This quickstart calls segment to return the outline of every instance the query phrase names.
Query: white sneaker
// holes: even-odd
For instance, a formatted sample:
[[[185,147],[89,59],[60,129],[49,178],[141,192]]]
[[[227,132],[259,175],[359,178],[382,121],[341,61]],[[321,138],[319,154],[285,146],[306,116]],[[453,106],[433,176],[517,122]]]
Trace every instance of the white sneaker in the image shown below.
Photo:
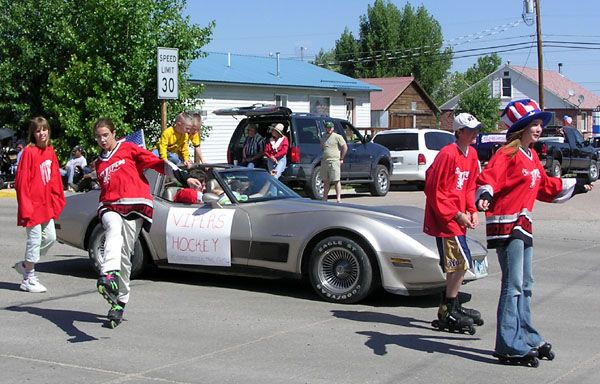
[[[37,275],[33,275],[28,278],[29,279],[24,279],[21,284],[20,287],[21,290],[33,293],[42,293],[47,291],[46,287],[41,284],[38,280]]]
[[[15,264],[13,267],[16,271],[22,275],[23,279],[25,279],[26,272],[22,261],[20,261],[16,263]]]

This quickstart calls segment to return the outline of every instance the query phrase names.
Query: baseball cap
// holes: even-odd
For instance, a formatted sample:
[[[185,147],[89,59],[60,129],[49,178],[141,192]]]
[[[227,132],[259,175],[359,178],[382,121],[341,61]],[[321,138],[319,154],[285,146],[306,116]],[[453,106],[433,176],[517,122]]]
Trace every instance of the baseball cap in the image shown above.
[[[482,124],[472,115],[468,113],[461,113],[454,117],[453,128],[455,132],[463,128],[473,129],[472,130],[481,128]]]
[[[329,128],[333,128],[334,126],[333,122],[329,121],[327,121],[326,123],[325,121],[325,125],[324,123],[326,129]]]

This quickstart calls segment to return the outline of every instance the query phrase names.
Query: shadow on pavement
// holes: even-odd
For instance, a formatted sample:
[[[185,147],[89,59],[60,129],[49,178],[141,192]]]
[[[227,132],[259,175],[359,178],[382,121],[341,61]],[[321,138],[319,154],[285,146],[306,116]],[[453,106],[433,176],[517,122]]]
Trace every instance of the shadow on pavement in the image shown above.
[[[467,341],[479,340],[479,338],[459,336],[445,336],[402,334],[392,335],[379,332],[369,331],[360,331],[356,333],[367,337],[367,341],[364,343],[368,348],[372,349],[374,354],[381,356],[387,354],[387,345],[395,345],[406,348],[429,353],[441,353],[451,355],[455,355],[466,359],[493,364],[497,364],[497,360],[491,357],[492,351],[452,344],[452,341],[462,342]],[[426,329],[432,332],[440,333],[430,326],[428,322],[412,318],[403,317],[382,313],[363,311],[346,311],[334,310],[332,313],[334,317],[344,319],[362,322],[391,324],[402,327],[413,328]]]
[[[74,322],[79,322],[98,323],[103,324],[106,320],[105,316],[101,316],[84,312],[68,310],[48,309],[39,308],[28,306],[13,306],[5,308],[7,310],[17,312],[26,312],[43,318],[53,323],[61,329],[68,335],[72,337],[66,341],[73,343],[77,343],[98,340],[97,338],[87,334],[76,327]]]
[[[80,256],[75,257],[66,255],[58,257],[64,257],[64,259],[58,260],[38,262],[35,266],[35,271],[42,273],[47,273],[84,278],[96,279],[97,275],[93,269],[92,265],[88,258]]]

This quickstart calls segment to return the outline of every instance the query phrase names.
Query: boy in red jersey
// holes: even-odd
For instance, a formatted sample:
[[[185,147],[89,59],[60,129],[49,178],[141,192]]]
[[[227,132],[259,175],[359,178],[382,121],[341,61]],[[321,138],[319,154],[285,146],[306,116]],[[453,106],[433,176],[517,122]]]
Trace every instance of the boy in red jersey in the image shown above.
[[[110,119],[99,119],[94,126],[94,133],[96,140],[102,151],[95,163],[97,178],[101,188],[99,202],[98,214],[106,231],[105,239],[104,258],[101,263],[101,276],[97,282],[97,289],[111,305],[108,316],[112,328],[120,323],[125,305],[129,301],[131,264],[130,256],[134,249],[134,245],[144,223],[151,224],[153,208],[153,203],[148,182],[143,175],[144,169],[153,169],[158,172],[174,177],[183,184],[195,188],[200,188],[201,184],[197,179],[190,178],[187,173],[168,161],[162,160],[146,150],[132,143],[116,139],[115,127]]]
[[[579,180],[547,176],[537,154],[531,147],[539,138],[543,129],[552,119],[552,113],[541,111],[537,103],[529,98],[508,103],[502,115],[502,121],[508,127],[506,144],[496,152],[477,180],[477,208],[486,212],[487,248],[496,248],[502,273],[501,284],[501,291],[498,305],[495,356],[509,363],[526,364],[537,367],[537,357],[552,359],[554,354],[549,343],[545,342],[532,323],[530,309],[533,285],[532,263],[533,251],[532,220],[532,210],[536,200],[559,203],[567,200],[577,193],[584,193],[592,189],[591,185]]]
[[[442,297],[438,312],[438,321],[433,324],[441,329],[450,329],[464,330],[474,333],[473,323],[482,324],[480,312],[470,309],[462,308],[458,295],[466,270],[472,266],[472,258],[466,242],[466,230],[475,228],[478,224],[478,215],[475,205],[475,183],[479,170],[478,155],[471,145],[482,125],[476,118],[467,113],[461,113],[454,118],[453,127],[456,137],[456,142],[443,147],[426,173],[425,189],[426,199],[424,226],[424,232],[436,238],[440,259],[440,264],[446,275],[446,289]]]

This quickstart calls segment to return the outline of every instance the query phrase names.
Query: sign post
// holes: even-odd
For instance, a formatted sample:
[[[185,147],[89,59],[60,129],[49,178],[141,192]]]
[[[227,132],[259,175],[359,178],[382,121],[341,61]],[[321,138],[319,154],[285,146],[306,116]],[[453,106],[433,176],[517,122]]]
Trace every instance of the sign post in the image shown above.
[[[157,83],[158,97],[161,101],[161,127],[163,131],[166,129],[167,121],[167,115],[166,100],[173,99],[178,99],[178,48],[169,48],[159,47],[157,50]]]

